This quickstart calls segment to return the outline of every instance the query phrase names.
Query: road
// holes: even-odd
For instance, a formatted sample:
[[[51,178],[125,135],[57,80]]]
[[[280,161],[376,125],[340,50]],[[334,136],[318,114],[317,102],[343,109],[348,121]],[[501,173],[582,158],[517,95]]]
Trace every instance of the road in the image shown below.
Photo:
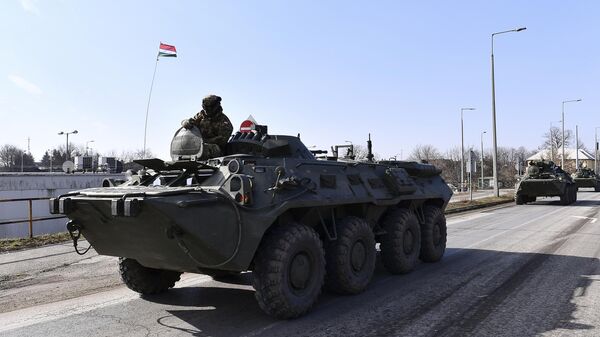
[[[255,303],[250,273],[229,279],[234,284],[220,283],[204,275],[184,274],[181,282],[166,294],[142,298],[120,284],[116,271],[116,259],[91,254],[82,257],[70,252],[69,245],[64,245],[0,255],[0,336],[336,336],[600,336],[600,199],[600,193],[579,191],[579,202],[571,206],[559,206],[557,198],[545,199],[533,204],[520,206],[508,205],[448,217],[448,248],[443,261],[433,264],[421,264],[412,273],[402,276],[390,276],[379,266],[370,287],[361,295],[341,296],[324,293],[311,314],[295,320],[277,321],[264,315]]]

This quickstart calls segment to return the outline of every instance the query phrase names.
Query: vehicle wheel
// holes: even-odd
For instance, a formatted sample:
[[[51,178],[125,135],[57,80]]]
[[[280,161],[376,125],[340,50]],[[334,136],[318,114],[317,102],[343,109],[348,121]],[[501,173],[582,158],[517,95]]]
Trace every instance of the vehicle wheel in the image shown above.
[[[404,274],[410,272],[417,265],[421,247],[421,230],[418,219],[415,214],[408,210],[400,209],[393,209],[386,214],[380,226],[387,232],[381,236],[380,245],[382,262],[387,271],[393,274]]]
[[[421,250],[420,257],[423,262],[436,262],[442,259],[445,252],[447,235],[447,230],[445,214],[441,208],[434,206],[424,206],[424,222],[421,227]]]
[[[523,195],[517,194],[515,197],[515,201],[516,205],[521,205],[525,204],[524,197]]]
[[[321,241],[317,233],[310,227],[295,223],[274,228],[264,236],[255,258],[254,278],[253,285],[256,291],[255,296],[261,309],[268,314],[276,318],[285,319],[297,317],[307,312],[316,302],[323,286],[325,271],[325,260]]]
[[[534,202],[536,201],[536,197],[535,196],[531,196],[527,198],[527,199],[528,204],[530,202]]]
[[[173,287],[180,278],[181,272],[149,268],[141,265],[135,259],[127,258],[120,258],[118,263],[121,278],[127,287],[132,290],[141,294],[156,294],[161,293]]]
[[[562,205],[566,205],[570,204],[570,189],[567,187],[563,195],[560,196],[560,204]]]
[[[372,278],[375,267],[376,258],[375,241],[374,235],[372,230],[366,221],[357,217],[349,216],[341,219],[337,222],[337,240],[329,242],[326,246],[325,250],[326,264],[326,272],[325,283],[328,289],[334,292],[345,294],[354,294],[362,292],[368,285]]]
[[[596,192],[600,192],[600,183],[597,183],[595,187],[594,186],[594,191]]]
[[[578,198],[578,187],[575,185],[573,185],[573,199],[572,203],[573,203],[577,202]]]

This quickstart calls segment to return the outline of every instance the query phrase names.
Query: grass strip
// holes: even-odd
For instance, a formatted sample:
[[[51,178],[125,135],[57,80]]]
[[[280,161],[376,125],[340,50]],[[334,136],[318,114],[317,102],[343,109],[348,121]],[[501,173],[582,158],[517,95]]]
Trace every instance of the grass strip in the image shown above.
[[[46,234],[29,238],[4,239],[0,239],[0,253],[5,252],[37,247],[70,241],[71,239],[68,232],[59,232],[61,233]]]

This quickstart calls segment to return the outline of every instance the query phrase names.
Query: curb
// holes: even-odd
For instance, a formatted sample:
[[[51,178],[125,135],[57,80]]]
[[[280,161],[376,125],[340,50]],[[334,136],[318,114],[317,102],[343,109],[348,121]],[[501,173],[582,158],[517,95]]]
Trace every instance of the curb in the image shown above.
[[[508,200],[496,201],[492,202],[483,204],[467,206],[453,209],[445,211],[445,214],[451,214],[464,212],[472,210],[480,209],[505,204],[514,202],[514,199],[506,199]]]

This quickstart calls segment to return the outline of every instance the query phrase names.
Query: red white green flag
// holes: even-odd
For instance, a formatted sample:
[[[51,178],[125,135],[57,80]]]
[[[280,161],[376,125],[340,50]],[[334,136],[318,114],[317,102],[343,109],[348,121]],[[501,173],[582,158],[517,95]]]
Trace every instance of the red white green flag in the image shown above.
[[[165,44],[161,42],[160,45],[159,50],[158,57],[177,57],[176,53],[176,49],[175,46],[171,45]]]

